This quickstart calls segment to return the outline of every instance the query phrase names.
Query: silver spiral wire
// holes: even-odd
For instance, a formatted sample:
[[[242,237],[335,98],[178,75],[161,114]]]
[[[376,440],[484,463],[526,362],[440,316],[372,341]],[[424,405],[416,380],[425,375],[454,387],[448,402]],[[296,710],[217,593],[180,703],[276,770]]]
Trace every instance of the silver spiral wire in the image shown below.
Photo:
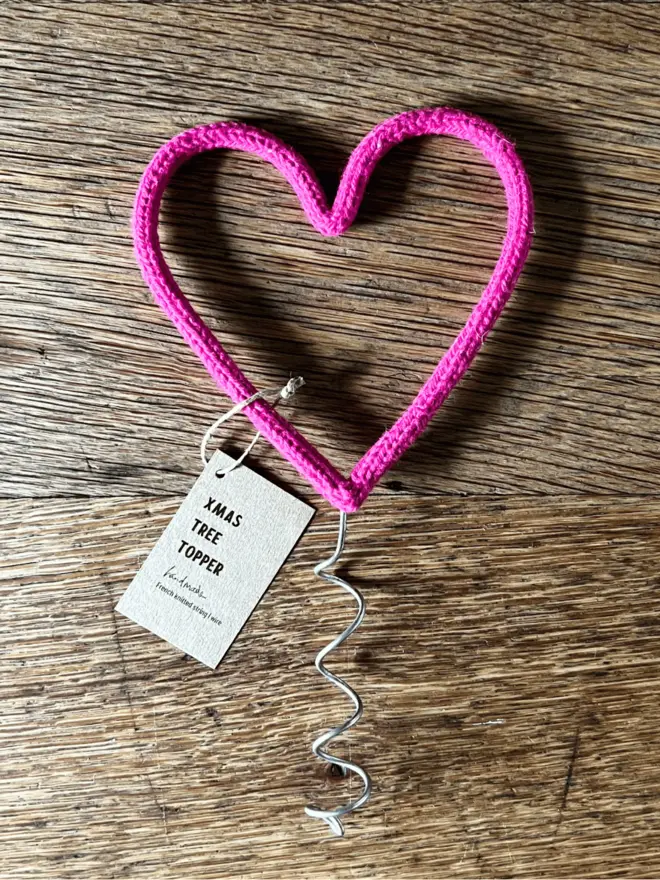
[[[365,601],[360,591],[338,576],[327,571],[337,563],[344,549],[347,526],[347,514],[341,511],[337,544],[334,554],[314,567],[314,574],[328,583],[342,588],[353,597],[357,605],[357,612],[355,618],[345,630],[318,653],[315,660],[316,669],[332,684],[344,692],[352,702],[355,710],[352,716],[342,724],[332,728],[317,738],[312,745],[312,751],[316,757],[340,768],[343,776],[349,772],[354,773],[362,779],[363,791],[359,798],[329,811],[313,805],[305,806],[305,811],[308,816],[324,820],[336,836],[343,836],[344,830],[341,818],[364,805],[370,798],[372,786],[370,776],[362,767],[350,761],[336,757],[326,752],[325,748],[330,741],[346,732],[360,721],[363,713],[363,704],[358,694],[343,680],[329,671],[323,663],[326,657],[349,638],[361,624],[365,614]]]

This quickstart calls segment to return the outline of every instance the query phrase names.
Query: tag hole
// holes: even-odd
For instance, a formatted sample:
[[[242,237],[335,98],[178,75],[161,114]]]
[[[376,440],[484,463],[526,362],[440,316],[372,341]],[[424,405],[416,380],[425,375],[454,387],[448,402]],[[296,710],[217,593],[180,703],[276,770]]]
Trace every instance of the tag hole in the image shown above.
[[[216,477],[216,478],[220,479],[224,478],[225,474],[223,472],[219,471],[217,471],[215,475]]]
[[[340,778],[344,777],[348,775],[346,768],[336,764],[329,764],[327,768],[327,772],[328,776],[335,778]]]

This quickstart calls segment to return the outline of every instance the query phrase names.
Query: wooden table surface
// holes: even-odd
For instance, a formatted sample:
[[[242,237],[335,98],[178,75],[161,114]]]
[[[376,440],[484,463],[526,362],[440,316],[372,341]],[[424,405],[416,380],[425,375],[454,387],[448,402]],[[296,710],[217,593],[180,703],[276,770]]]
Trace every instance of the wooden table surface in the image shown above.
[[[660,877],[660,579],[658,188],[660,181],[660,4],[638,2],[476,3],[0,3],[0,198],[2,518],[0,876],[3,880],[86,878],[233,878]],[[114,605],[198,473],[198,445],[205,428],[229,404],[150,298],[133,260],[129,217],[139,175],[157,146],[187,126],[222,119],[250,121],[283,136],[308,157],[330,193],[353,146],[379,120],[406,109],[444,103],[483,114],[515,139],[532,178],[537,204],[535,244],[517,291],[473,367],[424,435],[351,521],[344,570],[367,594],[366,624],[333,661],[365,698],[365,719],[337,749],[364,763],[374,777],[374,797],[338,840],[302,813],[309,799],[335,806],[358,785],[332,775],[309,753],[313,736],[344,718],[347,702],[313,671],[314,653],[351,618],[351,604],[310,572],[334,543],[338,517],[264,441],[253,465],[319,508],[312,526],[215,674],[114,612]],[[470,146],[439,137],[406,144],[384,159],[371,184],[358,223],[339,239],[323,239],[305,222],[295,197],[273,169],[246,155],[216,153],[187,164],[167,193],[162,220],[165,248],[179,282],[257,386],[275,385],[300,372],[308,380],[290,413],[297,426],[345,472],[409,401],[463,323],[497,259],[505,222],[504,195],[494,172]],[[241,448],[251,433],[239,416],[222,437],[228,448]]]

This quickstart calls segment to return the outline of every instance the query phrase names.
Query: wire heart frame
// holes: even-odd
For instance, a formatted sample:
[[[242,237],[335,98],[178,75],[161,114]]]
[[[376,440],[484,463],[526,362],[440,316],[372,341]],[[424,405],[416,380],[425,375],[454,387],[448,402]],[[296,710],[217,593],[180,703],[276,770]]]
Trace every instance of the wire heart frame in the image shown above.
[[[290,183],[312,225],[324,236],[335,236],[345,232],[356,218],[369,178],[378,162],[392,147],[409,138],[425,135],[449,135],[472,143],[498,171],[507,197],[508,221],[501,252],[490,279],[467,322],[405,412],[397,420],[364,455],[346,478],[278,410],[264,399],[257,399],[243,410],[257,428],[331,504],[343,512],[357,511],[381,477],[419,437],[433,416],[469,366],[509,298],[529,252],[533,231],[533,195],[525,169],[512,143],[494,126],[480,118],[452,108],[431,108],[406,112],[380,123],[357,146],[345,167],[333,205],[329,207],[316,175],[303,157],[274,135],[243,123],[223,122],[202,126],[180,133],[158,150],[144,172],[136,197],[133,222],[136,257],[145,281],[156,299],[218,385],[236,404],[258,392],[189,302],[172,275],[162,252],[158,234],[158,214],[164,190],[177,168],[195,155],[220,148],[252,152],[276,167]]]

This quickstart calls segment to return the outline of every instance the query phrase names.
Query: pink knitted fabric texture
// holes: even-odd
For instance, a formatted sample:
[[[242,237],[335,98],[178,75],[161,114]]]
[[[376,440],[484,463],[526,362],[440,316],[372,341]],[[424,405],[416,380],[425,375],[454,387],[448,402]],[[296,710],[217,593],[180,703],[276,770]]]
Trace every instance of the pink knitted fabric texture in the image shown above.
[[[334,204],[330,208],[316,176],[303,157],[274,135],[245,124],[226,122],[206,125],[180,133],[158,150],[144,172],[136,197],[133,222],[136,257],[144,278],[157,301],[218,384],[235,403],[245,399],[257,391],[196,312],[176,282],[164,258],[158,236],[158,216],[164,189],[177,168],[196,154],[220,148],[236,149],[254,153],[277,168],[291,185],[311,223],[324,236],[336,236],[346,231],[354,221],[371,174],[378,161],[395,145],[411,137],[426,135],[448,135],[471,142],[499,172],[508,203],[508,222],[499,259],[488,284],[460,333],[408,408],[359,461],[349,477],[345,477],[270,404],[259,399],[244,410],[255,426],[333,506],[350,513],[358,509],[381,477],[417,439],[445,399],[464,374],[505,305],[522,270],[531,242],[533,227],[533,199],[529,180],[512,143],[495,127],[481,118],[450,108],[432,108],[407,112],[386,120],[374,128],[354,150],[343,173]]]

